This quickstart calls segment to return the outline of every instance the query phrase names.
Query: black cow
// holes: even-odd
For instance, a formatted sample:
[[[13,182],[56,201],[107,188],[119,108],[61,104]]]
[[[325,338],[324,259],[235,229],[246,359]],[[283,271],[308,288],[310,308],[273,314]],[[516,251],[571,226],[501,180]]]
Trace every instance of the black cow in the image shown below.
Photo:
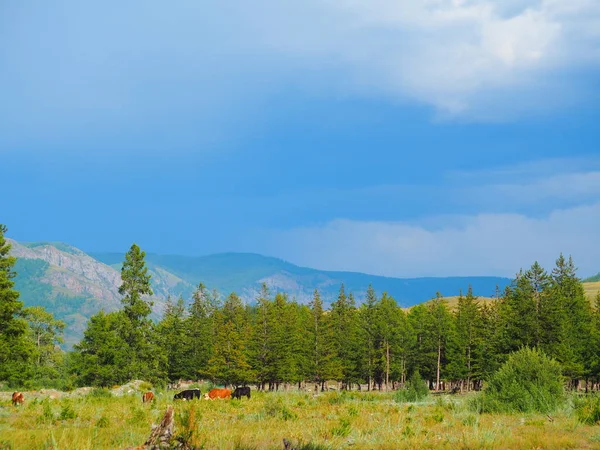
[[[246,386],[242,387],[237,387],[230,397],[240,399],[244,396],[246,396],[249,400],[250,398],[250,388],[249,386]]]
[[[180,399],[187,400],[191,400],[195,398],[201,399],[201,393],[200,389],[191,389],[189,390],[185,390],[179,393],[174,395],[174,400]]]

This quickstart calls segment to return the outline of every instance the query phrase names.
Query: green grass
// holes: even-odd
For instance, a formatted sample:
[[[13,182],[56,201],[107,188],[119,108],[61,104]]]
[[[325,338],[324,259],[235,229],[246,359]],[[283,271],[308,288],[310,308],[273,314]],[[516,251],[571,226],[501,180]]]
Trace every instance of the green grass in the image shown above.
[[[318,395],[296,392],[264,393],[253,392],[252,399],[211,401],[172,402],[173,392],[156,391],[156,402],[143,405],[139,395],[120,397],[106,395],[97,390],[87,397],[52,399],[34,399],[35,393],[27,393],[25,406],[14,408],[4,393],[0,402],[0,442],[7,449],[86,449],[123,448],[142,444],[150,434],[152,424],[158,423],[169,404],[175,404],[175,434],[204,449],[232,449],[239,448],[282,449],[284,437],[300,448],[314,449],[479,448],[542,448],[549,449],[597,447],[600,430],[588,420],[581,421],[581,406],[567,406],[552,415],[552,421],[542,414],[476,414],[469,407],[471,395],[447,397],[440,396],[412,404],[399,404],[394,401],[394,393],[326,393]]]

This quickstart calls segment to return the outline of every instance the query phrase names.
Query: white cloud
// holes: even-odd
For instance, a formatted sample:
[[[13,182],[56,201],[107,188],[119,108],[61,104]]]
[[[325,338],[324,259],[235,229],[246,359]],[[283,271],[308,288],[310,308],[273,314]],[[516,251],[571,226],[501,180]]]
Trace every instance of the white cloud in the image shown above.
[[[490,118],[518,113],[528,109],[540,109],[567,101],[580,94],[561,77],[562,70],[576,70],[593,65],[597,70],[600,59],[600,27],[600,8],[597,2],[578,1],[566,8],[562,2],[550,0],[511,3],[503,8],[501,2],[488,0],[470,1],[442,0],[419,1],[411,0],[348,0],[327,3],[339,14],[333,20],[345,24],[344,38],[333,41],[324,40],[322,45],[347,65],[347,75],[368,86],[404,98],[412,98],[433,105],[442,113]]]
[[[299,264],[322,269],[358,271],[382,275],[402,277],[421,276],[513,275],[522,267],[527,267],[536,260],[550,270],[560,252],[572,255],[582,275],[589,275],[600,270],[600,245],[597,235],[600,224],[600,202],[592,205],[554,211],[546,217],[538,219],[516,214],[482,214],[462,218],[462,225],[451,219],[444,226],[445,217],[437,218],[436,229],[399,222],[365,222],[345,220],[335,220],[321,226],[297,228],[285,231],[271,231],[265,235],[268,252]]]
[[[583,81],[582,72],[597,74],[600,63],[600,3],[596,0],[330,0],[258,0],[254,3],[228,0],[208,5],[189,0],[172,3],[148,0],[143,9],[110,0],[98,6],[65,0],[48,5],[24,0],[8,7],[3,16],[6,23],[0,29],[0,60],[5,68],[0,75],[0,95],[5,100],[0,108],[4,134],[30,135],[62,142],[63,137],[107,127],[107,136],[118,139],[134,130],[142,137],[149,126],[155,132],[195,144],[210,139],[221,140],[245,121],[252,126],[261,125],[264,99],[291,84],[324,95],[354,95],[423,103],[434,107],[439,114],[478,120],[514,118],[524,113],[546,112],[554,107],[597,101],[597,93]],[[173,114],[186,113],[182,123],[164,125]]]

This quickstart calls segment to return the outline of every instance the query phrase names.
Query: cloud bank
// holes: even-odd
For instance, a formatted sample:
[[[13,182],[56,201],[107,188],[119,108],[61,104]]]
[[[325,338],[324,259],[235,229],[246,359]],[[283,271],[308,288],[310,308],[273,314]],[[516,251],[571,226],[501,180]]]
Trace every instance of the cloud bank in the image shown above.
[[[241,137],[246,129],[262,125],[268,120],[270,100],[290,88],[327,98],[353,97],[382,99],[391,102],[423,104],[433,108],[440,117],[471,120],[512,120],[526,114],[537,114],[598,100],[594,84],[600,69],[600,3],[594,0],[308,0],[242,2],[227,0],[209,5],[190,0],[171,2],[146,0],[143,7],[114,0],[93,4],[69,0],[45,2],[23,0],[0,6],[0,82],[2,143],[17,146],[24,142],[56,142],[65,147],[66,137],[72,140],[94,137],[99,148],[118,141],[123,148],[146,147],[164,142],[174,146],[197,147],[230,138],[232,128]]]
[[[396,277],[493,275],[512,276],[522,267],[527,267],[536,260],[550,270],[559,253],[572,255],[582,274],[588,276],[598,271],[600,249],[597,238],[600,221],[600,202],[593,205],[555,211],[546,218],[534,218],[518,214],[483,214],[467,217],[437,218],[435,229],[399,222],[354,221],[338,219],[321,226],[295,228],[285,231],[271,231],[267,248],[269,253],[302,265],[323,269],[356,271]]]
[[[583,170],[584,166],[593,167],[597,161],[553,160],[523,167],[501,168],[494,174],[488,172],[463,174],[470,186],[448,186],[424,189],[422,202],[432,195],[444,196],[451,209],[460,210],[459,206],[468,206],[461,214],[431,214],[408,220],[361,220],[340,218],[307,226],[262,231],[255,237],[260,243],[259,250],[303,265],[322,269],[357,271],[396,277],[491,275],[513,276],[521,267],[527,267],[537,260],[550,270],[559,254],[572,255],[582,277],[600,272],[600,243],[597,238],[600,227],[600,171]],[[509,174],[510,181],[498,183],[501,173]],[[382,192],[374,190],[373,194],[379,196]]]

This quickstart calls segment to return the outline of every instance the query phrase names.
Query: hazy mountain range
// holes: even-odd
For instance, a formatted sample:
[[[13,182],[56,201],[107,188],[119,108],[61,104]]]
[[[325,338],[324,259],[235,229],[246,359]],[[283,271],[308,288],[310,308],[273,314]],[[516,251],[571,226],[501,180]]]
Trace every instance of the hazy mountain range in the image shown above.
[[[391,278],[358,273],[325,271],[301,267],[276,258],[244,253],[226,253],[199,257],[148,254],[146,260],[151,273],[154,293],[154,316],[159,317],[168,297],[182,297],[189,303],[194,288],[202,281],[209,289],[216,288],[223,296],[234,291],[247,302],[253,302],[263,281],[269,285],[272,292],[283,291],[305,303],[309,301],[315,288],[320,290],[325,301],[330,302],[335,298],[342,283],[360,301],[370,283],[380,293],[387,290],[404,308],[433,298],[438,290],[445,296],[454,296],[471,285],[476,295],[491,296],[498,285],[502,289],[511,281],[505,277]],[[89,317],[100,309],[111,311],[120,307],[120,269],[124,253],[86,253],[68,244],[43,242],[21,243],[11,240],[13,256],[18,256],[16,285],[26,306],[41,305],[69,324],[64,337],[68,347],[80,339]]]

